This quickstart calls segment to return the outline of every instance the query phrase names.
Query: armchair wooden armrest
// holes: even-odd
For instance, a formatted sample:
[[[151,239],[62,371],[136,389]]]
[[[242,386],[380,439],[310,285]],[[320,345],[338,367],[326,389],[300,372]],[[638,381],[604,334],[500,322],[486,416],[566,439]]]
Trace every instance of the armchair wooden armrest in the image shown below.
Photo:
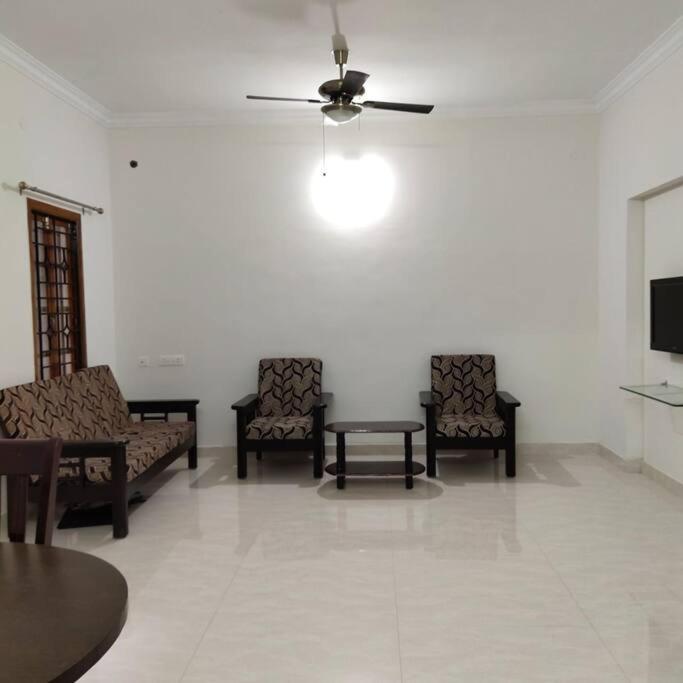
[[[436,401],[432,391],[420,391],[419,394],[420,404],[422,407],[429,408],[436,406]]]
[[[232,404],[231,409],[238,411],[247,411],[255,409],[258,401],[258,394],[249,394],[244,397],[238,401]]]
[[[334,394],[331,392],[323,392],[320,396],[314,403],[313,408],[316,409],[322,409],[326,408],[333,399]]]
[[[521,406],[521,402],[509,393],[504,391],[498,391],[496,394],[496,407],[503,415],[508,413],[509,411]]]

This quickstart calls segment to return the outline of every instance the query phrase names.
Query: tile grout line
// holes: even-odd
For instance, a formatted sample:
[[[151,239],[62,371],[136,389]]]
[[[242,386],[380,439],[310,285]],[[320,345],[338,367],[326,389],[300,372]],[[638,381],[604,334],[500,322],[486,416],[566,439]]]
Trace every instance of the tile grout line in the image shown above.
[[[195,657],[204,638],[219,612],[220,607],[227,593],[231,587],[243,565],[246,555],[245,555],[236,567],[232,577],[216,603],[217,607],[216,608],[202,632],[192,653],[188,659],[178,683],[182,683],[192,662]]]
[[[394,601],[396,617],[396,627],[397,639],[398,655],[399,671],[401,683],[404,683],[404,678],[402,657],[401,644],[400,625],[398,599],[398,589],[395,556],[395,540],[394,517],[394,511],[392,507],[391,512],[391,535],[392,541],[391,548],[392,570],[394,593]]]
[[[535,534],[523,525],[522,525],[534,540],[539,550],[551,569],[575,604],[577,608],[593,631],[598,638],[603,647],[617,666],[624,677],[624,680],[628,683],[631,679],[608,645],[606,643],[591,619],[586,612],[581,606],[573,593],[554,564],[549,558],[541,544],[538,540]]]
[[[216,603],[217,607],[203,630],[201,635],[187,662],[177,683],[182,683],[187,673],[192,662],[195,657],[204,638],[209,629],[212,625],[229,590],[233,584],[245,561],[247,553],[245,553],[236,567],[232,577],[219,598]],[[260,534],[265,522],[264,521],[258,534]]]

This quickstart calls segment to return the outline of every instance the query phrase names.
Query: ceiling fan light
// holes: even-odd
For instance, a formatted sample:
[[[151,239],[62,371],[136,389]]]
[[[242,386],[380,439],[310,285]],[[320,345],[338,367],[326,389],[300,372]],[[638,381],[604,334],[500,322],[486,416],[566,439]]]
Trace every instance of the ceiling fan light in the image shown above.
[[[332,103],[321,107],[321,111],[331,120],[337,125],[341,125],[349,122],[355,119],[362,111],[362,107],[354,104],[336,103]]]

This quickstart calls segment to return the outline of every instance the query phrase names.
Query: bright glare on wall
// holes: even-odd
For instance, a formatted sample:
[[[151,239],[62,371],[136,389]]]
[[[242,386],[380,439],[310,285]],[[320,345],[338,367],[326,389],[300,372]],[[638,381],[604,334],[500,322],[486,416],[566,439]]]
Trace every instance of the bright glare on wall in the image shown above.
[[[348,228],[361,228],[369,226],[378,221],[386,215],[390,207],[394,192],[394,175],[389,165],[378,155],[365,155],[356,159],[347,159],[337,156],[328,158],[326,165],[326,175],[323,175],[320,168],[316,169],[311,181],[311,195],[314,207],[319,215],[327,221],[339,227]]]

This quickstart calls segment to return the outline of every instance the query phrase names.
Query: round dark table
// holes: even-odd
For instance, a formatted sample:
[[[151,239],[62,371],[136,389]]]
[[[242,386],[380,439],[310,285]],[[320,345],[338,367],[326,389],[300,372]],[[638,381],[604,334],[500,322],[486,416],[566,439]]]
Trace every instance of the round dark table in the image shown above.
[[[0,681],[16,683],[65,683],[77,680],[98,661],[117,639],[126,620],[128,593],[127,584],[122,574],[110,564],[94,556],[62,548],[16,543],[0,543]]]

